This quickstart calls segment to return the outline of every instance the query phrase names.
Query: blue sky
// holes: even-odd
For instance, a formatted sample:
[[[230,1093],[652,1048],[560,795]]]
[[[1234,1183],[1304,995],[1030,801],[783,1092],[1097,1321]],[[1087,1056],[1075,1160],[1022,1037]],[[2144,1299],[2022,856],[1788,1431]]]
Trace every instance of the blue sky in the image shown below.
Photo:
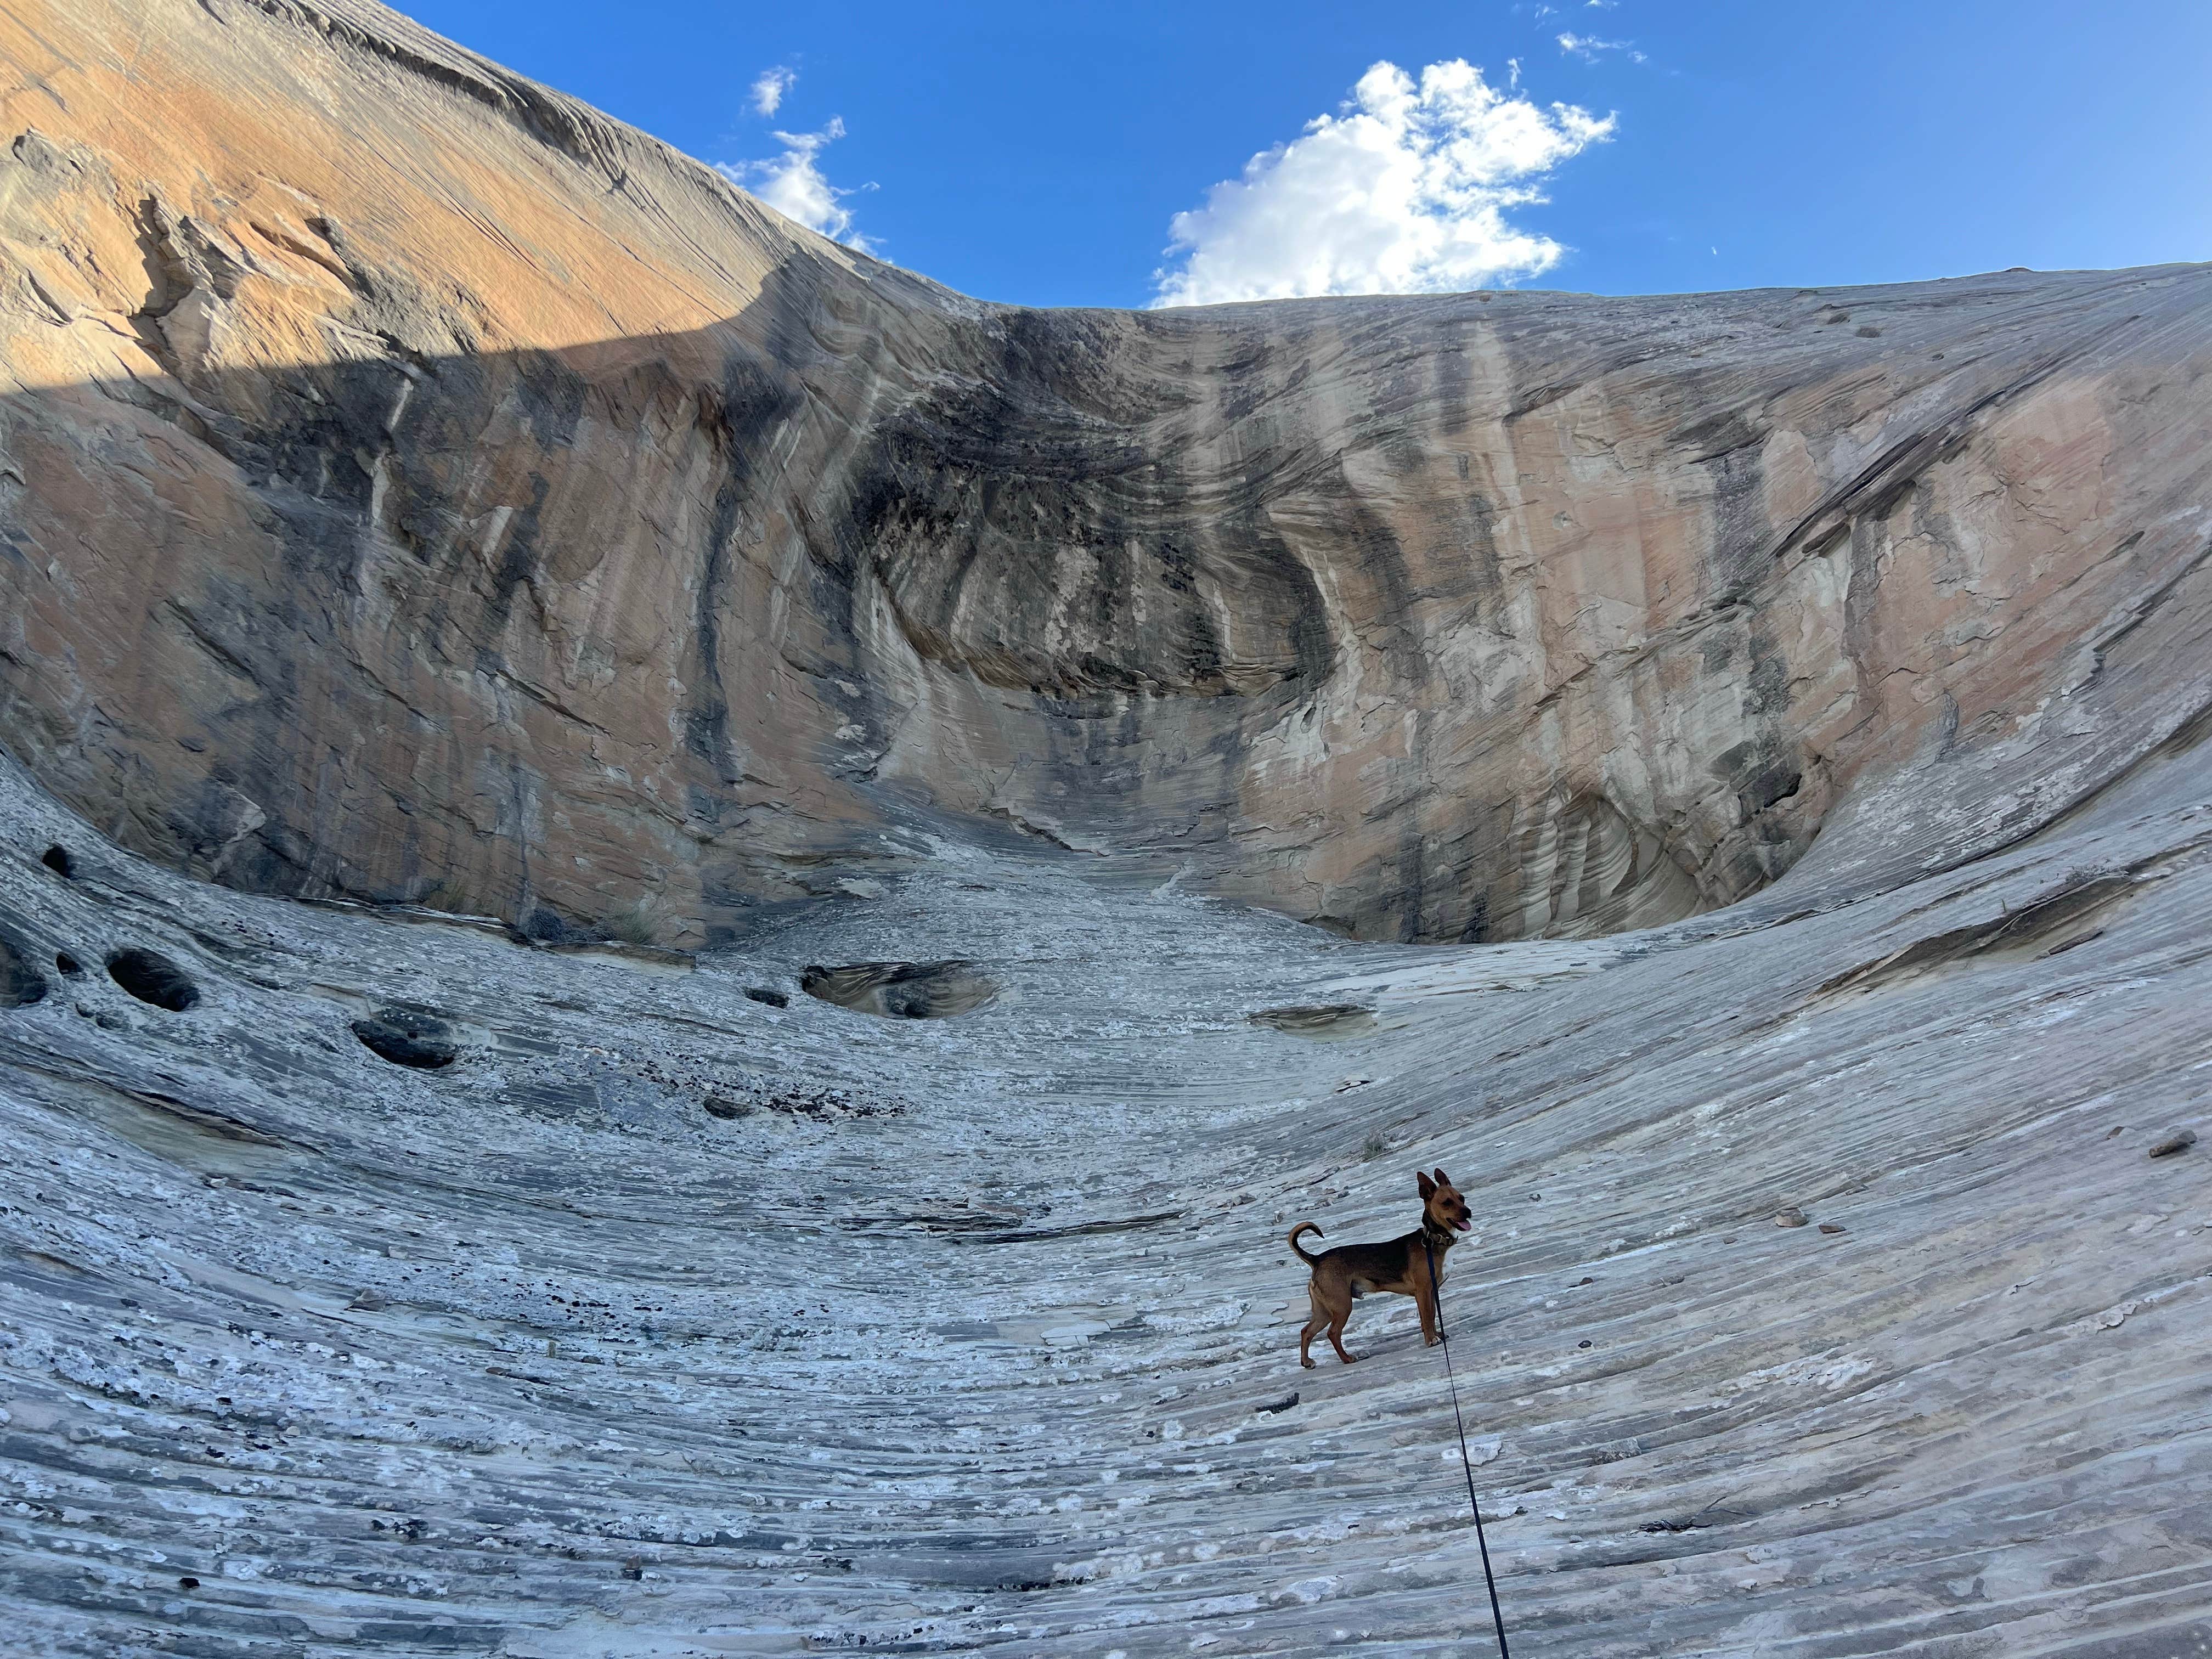
[[[414,0],[412,15],[474,49],[611,111],[890,259],[982,298],[1032,304],[1129,306],[1285,293],[1514,284],[1619,293],[1911,280],[2021,265],[2050,270],[2212,258],[2212,0],[1805,4],[1804,0],[1554,0],[1553,4],[1212,3],[810,0],[776,6],[670,0]],[[781,70],[773,114],[761,112],[760,77]]]

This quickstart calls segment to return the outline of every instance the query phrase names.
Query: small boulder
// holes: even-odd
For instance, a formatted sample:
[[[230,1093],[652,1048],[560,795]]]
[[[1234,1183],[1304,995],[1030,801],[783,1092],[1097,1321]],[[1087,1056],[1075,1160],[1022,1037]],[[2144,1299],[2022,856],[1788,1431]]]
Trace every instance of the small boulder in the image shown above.
[[[362,1044],[390,1063],[416,1069],[439,1069],[453,1063],[459,1051],[447,1023],[422,1011],[398,1007],[386,1007],[351,1022],[351,1030]]]
[[[1795,1206],[1790,1206],[1778,1211],[1772,1219],[1778,1227],[1790,1228],[1802,1227],[1808,1224],[1808,1218],[1802,1210]]]
[[[2169,1157],[2183,1152],[2196,1143],[2197,1137],[2193,1130],[2182,1129],[2160,1141],[2149,1148],[2148,1156],[2154,1158]]]
[[[978,1009],[994,999],[999,987],[973,963],[960,958],[926,963],[884,962],[836,966],[809,965],[800,975],[800,988],[811,997],[846,1008],[884,1018],[920,1019],[947,1018]]]
[[[1362,1005],[1349,1003],[1285,1006],[1249,1014],[1249,1022],[1291,1035],[1312,1037],[1351,1036],[1373,1029],[1376,1024],[1372,1011]]]

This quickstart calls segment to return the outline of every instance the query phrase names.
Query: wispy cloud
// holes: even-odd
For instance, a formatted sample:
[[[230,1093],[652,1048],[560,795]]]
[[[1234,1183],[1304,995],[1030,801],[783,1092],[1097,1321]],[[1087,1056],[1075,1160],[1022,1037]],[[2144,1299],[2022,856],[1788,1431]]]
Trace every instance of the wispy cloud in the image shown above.
[[[1557,242],[1508,223],[1507,210],[1543,201],[1540,181],[1563,161],[1613,133],[1613,118],[1557,102],[1547,108],[1489,86],[1479,67],[1455,59],[1425,66],[1418,80],[1389,61],[1370,67],[1337,114],[1316,117],[1298,137],[1250,158],[1241,178],[1213,185],[1201,206],[1176,216],[1170,224],[1170,264],[1156,273],[1156,306],[1180,306],[1302,295],[1463,289],[1526,278],[1553,266],[1565,252]]]
[[[796,79],[796,72],[787,66],[779,65],[763,71],[751,84],[749,94],[750,103],[755,113],[763,118],[774,116],[780,107],[785,95]]]
[[[864,252],[873,252],[874,244],[854,229],[854,216],[846,200],[873,185],[844,188],[830,184],[817,161],[823,149],[846,134],[842,119],[833,118],[825,127],[811,133],[774,132],[773,137],[785,148],[781,156],[763,161],[714,164],[716,170],[781,215],[816,232]]]
[[[1606,52],[1623,52],[1634,63],[1641,64],[1646,61],[1646,55],[1628,40],[1610,40],[1565,32],[1557,35],[1557,44],[1562,52],[1577,57],[1587,63],[1595,63]]]

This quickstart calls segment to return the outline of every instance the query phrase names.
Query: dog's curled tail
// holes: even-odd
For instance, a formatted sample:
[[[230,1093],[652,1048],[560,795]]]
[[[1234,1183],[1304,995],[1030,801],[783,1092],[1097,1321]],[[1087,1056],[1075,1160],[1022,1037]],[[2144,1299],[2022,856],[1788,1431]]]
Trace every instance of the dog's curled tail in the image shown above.
[[[1290,1247],[1299,1258],[1310,1265],[1316,1265],[1321,1258],[1306,1251],[1298,1242],[1302,1235],[1310,1231],[1317,1237],[1326,1237],[1318,1224],[1309,1220],[1299,1223],[1290,1232],[1287,1241]]]

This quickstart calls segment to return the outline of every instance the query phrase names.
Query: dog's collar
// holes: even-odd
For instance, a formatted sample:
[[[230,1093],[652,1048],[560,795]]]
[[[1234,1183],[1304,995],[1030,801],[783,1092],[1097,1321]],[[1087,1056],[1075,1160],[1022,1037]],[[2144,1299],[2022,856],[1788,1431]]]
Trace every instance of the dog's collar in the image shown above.
[[[1454,1230],[1437,1228],[1425,1219],[1422,1229],[1425,1240],[1433,1248],[1449,1249],[1459,1240],[1460,1234]]]

